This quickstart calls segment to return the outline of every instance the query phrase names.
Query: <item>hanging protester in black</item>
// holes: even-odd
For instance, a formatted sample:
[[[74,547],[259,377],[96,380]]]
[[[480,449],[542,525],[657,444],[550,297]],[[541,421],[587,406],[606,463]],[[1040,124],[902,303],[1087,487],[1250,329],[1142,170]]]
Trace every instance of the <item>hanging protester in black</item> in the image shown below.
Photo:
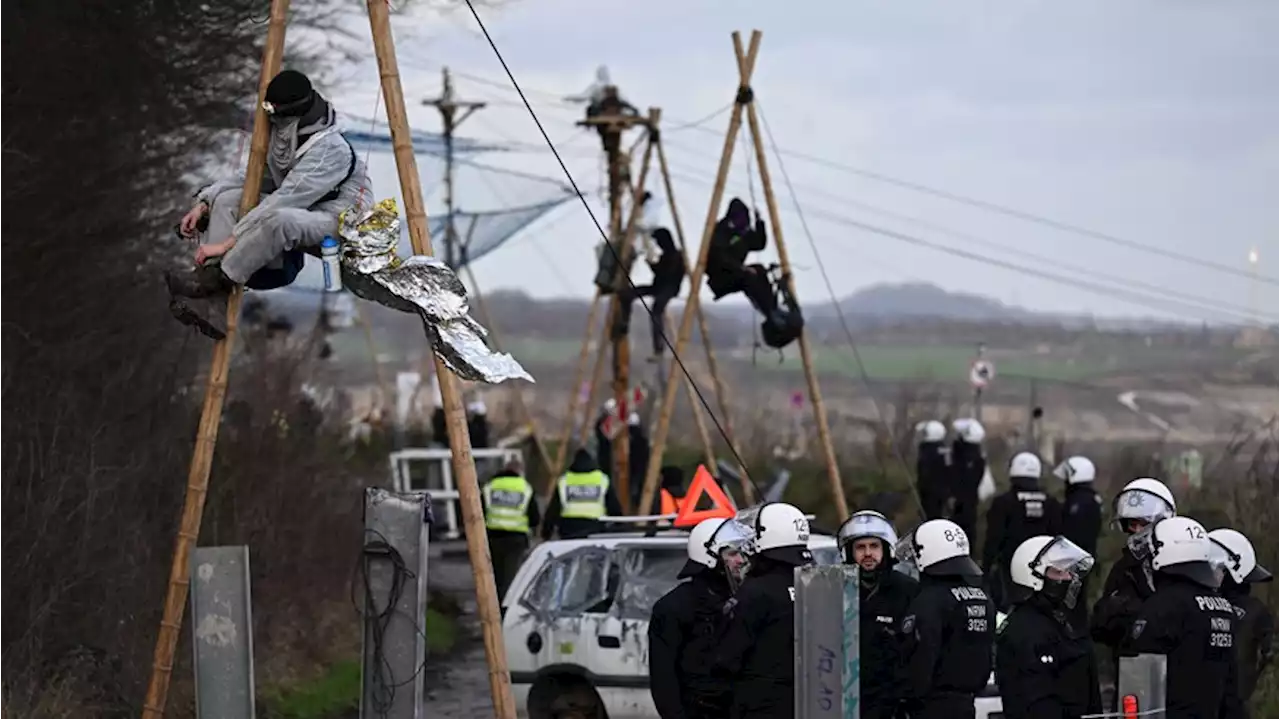
[[[639,297],[651,297],[651,334],[653,355],[655,359],[661,357],[665,343],[663,339],[665,328],[665,309],[668,303],[679,294],[685,274],[684,260],[670,232],[664,228],[657,228],[650,234],[661,252],[658,258],[648,263],[653,273],[651,284],[637,286],[625,285],[620,292],[621,305],[613,328],[614,340],[628,334],[633,301]]]
[[[716,300],[733,293],[743,292],[760,313],[768,316],[776,304],[766,269],[760,264],[745,265],[748,253],[764,250],[767,244],[767,231],[763,219],[757,214],[753,225],[750,211],[740,198],[732,198],[725,214],[716,224],[707,257],[706,272],[707,280]]]

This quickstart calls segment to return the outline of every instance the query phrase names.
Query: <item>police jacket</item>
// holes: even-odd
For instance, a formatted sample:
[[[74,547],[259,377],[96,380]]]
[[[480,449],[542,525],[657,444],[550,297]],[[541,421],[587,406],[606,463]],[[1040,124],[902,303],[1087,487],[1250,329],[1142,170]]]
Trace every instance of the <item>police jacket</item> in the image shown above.
[[[496,473],[485,485],[481,494],[485,515],[486,529],[490,532],[518,533],[526,536],[532,527],[537,527],[540,519],[540,514],[534,496],[534,490],[527,480],[514,471],[503,469]]]
[[[984,572],[989,572],[997,562],[1006,574],[1014,552],[1021,543],[1036,535],[1058,535],[1062,510],[1058,500],[1040,489],[1034,478],[1013,477],[1011,490],[994,497],[987,515],[987,530],[982,555]]]
[[[1098,667],[1092,644],[1083,628],[1071,624],[1066,613],[1060,608],[1052,606],[1042,595],[1037,594],[1015,606],[1000,629],[996,641],[996,679],[1001,693],[1004,716],[1008,719],[1077,719],[1083,715],[1100,713],[1102,709],[1099,687]]]
[[[1276,658],[1277,645],[1276,620],[1263,601],[1249,593],[1250,584],[1241,585],[1227,579],[1222,588],[1222,593],[1232,603],[1237,617],[1236,640],[1241,700],[1247,703],[1255,690],[1260,676]]]
[[[733,687],[733,716],[737,719],[787,719],[794,716],[794,603],[793,566],[757,556],[749,575],[735,597],[736,602],[715,659],[716,669],[729,677]]]
[[[861,692],[864,717],[879,716],[893,716],[887,710],[896,704],[896,671],[901,662],[903,636],[901,632],[902,622],[919,590],[919,583],[914,579],[888,566],[874,573],[860,574],[864,578],[860,590],[860,640]]]
[[[1137,560],[1126,546],[1122,550],[1121,556],[1111,568],[1106,578],[1101,596],[1094,606],[1091,617],[1090,632],[1094,640],[1116,650],[1129,631],[1133,620],[1143,601],[1153,592],[1142,563]]]
[[[953,442],[951,456],[950,476],[954,494],[961,496],[968,494],[976,494],[986,470],[986,461],[983,455],[981,445],[969,443],[958,439]]]
[[[566,476],[561,478],[548,506],[546,516],[542,524],[542,539],[549,539],[558,528],[560,538],[580,538],[601,530],[600,517],[607,515],[620,515],[622,511],[615,491],[607,476],[600,473],[589,453],[580,449],[575,455]],[[586,475],[591,475],[596,481],[593,486],[599,487],[601,496],[592,501],[593,510],[589,516],[572,516],[578,513],[570,510],[585,506],[585,502],[575,501],[572,507],[566,507],[565,496],[569,495],[566,479],[573,479],[575,484]]]
[[[904,664],[900,682],[900,696],[908,700],[908,706],[921,704],[939,696],[952,695],[973,695],[986,686],[992,669],[992,654],[996,617],[994,605],[977,578],[955,577],[938,577],[922,574],[919,589],[902,623]]]
[[[713,665],[716,652],[727,621],[725,605],[732,595],[727,581],[721,572],[689,562],[682,574],[692,578],[677,585],[654,605],[648,631],[650,691],[661,719],[686,719],[710,714],[712,706],[727,709],[731,699],[731,687],[727,676],[714,674]]]
[[[933,492],[943,492],[947,490],[948,478],[947,449],[943,442],[922,442],[918,444],[917,463],[917,475],[919,486],[930,488]]]
[[[1167,655],[1166,701],[1167,716],[1191,719],[1237,719],[1245,716],[1239,694],[1235,648],[1236,613],[1231,603],[1217,592],[1185,578],[1161,571],[1156,578],[1156,591],[1142,605],[1121,647],[1123,655],[1143,653]]]
[[[1060,534],[1095,557],[1099,535],[1102,527],[1102,499],[1093,488],[1092,483],[1081,483],[1066,486]]]

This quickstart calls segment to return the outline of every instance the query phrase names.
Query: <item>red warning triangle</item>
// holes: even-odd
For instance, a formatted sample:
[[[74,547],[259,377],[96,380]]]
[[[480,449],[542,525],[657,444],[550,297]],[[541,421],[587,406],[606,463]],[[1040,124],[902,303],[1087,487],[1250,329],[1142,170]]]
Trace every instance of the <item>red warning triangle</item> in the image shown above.
[[[691,527],[706,519],[719,518],[732,518],[735,514],[732,503],[706,468],[700,464],[690,487],[680,504],[679,512],[672,526],[682,528]],[[710,509],[698,510],[699,500],[704,496],[708,497],[713,505]]]

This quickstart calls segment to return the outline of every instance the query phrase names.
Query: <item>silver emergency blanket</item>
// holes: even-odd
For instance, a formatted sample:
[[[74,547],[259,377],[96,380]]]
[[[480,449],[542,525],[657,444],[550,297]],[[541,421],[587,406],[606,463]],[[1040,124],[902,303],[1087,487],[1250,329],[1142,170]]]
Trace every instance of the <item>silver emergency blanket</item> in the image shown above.
[[[356,296],[400,311],[419,314],[434,353],[461,379],[497,384],[509,379],[534,380],[512,355],[494,351],[486,342],[487,331],[470,317],[465,285],[445,263],[430,257],[414,255],[402,260],[396,253],[401,223],[395,199],[379,201],[369,212],[357,217],[348,211],[340,219],[342,282]]]

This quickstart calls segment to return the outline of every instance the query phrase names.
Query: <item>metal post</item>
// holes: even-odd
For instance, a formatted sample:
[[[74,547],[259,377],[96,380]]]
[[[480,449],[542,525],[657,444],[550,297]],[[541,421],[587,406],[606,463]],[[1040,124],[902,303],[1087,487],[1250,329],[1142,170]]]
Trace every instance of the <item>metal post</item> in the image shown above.
[[[442,68],[442,90],[439,98],[424,100],[422,104],[435,107],[441,112],[446,166],[444,181],[446,211],[445,240],[445,258],[447,265],[455,270],[459,268],[462,256],[459,252],[455,215],[454,176],[454,134],[456,129],[468,117],[476,111],[485,107],[486,103],[481,102],[459,101],[455,99],[449,68]],[[460,109],[464,111],[461,115],[457,114]]]
[[[860,625],[859,586],[856,567],[844,565],[798,567],[795,571],[794,625],[795,629],[795,715],[797,719],[858,719],[860,712]]]
[[[356,588],[363,615],[360,718],[365,719],[421,719],[424,696],[424,679],[421,667],[427,655],[422,627],[426,615],[427,596],[428,541],[431,512],[430,497],[424,492],[393,492],[370,487],[365,492],[361,585]]]
[[[252,719],[255,714],[251,597],[248,546],[198,547],[194,550],[191,571],[192,582],[191,601],[193,660],[196,696],[196,716],[205,719]]]

